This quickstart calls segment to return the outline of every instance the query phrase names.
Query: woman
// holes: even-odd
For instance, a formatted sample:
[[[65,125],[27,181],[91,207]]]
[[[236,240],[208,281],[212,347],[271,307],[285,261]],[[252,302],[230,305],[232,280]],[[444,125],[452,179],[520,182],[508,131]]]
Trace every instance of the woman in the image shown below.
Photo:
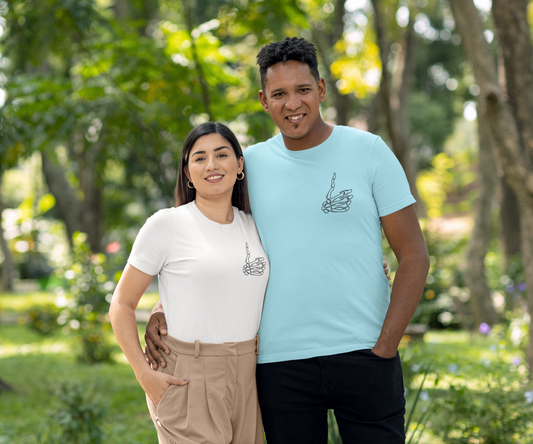
[[[234,134],[224,124],[208,122],[193,129],[185,141],[181,157],[176,190],[176,207],[162,210],[150,217],[139,233],[111,303],[110,317],[117,339],[147,397],[148,406],[161,443],[263,443],[263,432],[255,385],[255,364],[258,345],[257,335],[265,290],[269,274],[269,266],[249,209],[248,196],[241,148]],[[134,309],[155,274],[158,274],[160,298],[167,317],[168,333],[164,340],[171,353],[167,358],[168,365],[154,371],[145,360],[138,338]]]

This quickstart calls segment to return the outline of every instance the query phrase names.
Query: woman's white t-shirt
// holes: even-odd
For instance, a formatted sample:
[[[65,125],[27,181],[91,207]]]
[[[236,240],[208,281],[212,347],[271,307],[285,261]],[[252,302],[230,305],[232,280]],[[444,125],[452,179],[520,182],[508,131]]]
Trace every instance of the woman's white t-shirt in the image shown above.
[[[234,207],[234,219],[232,223],[223,225],[210,220],[200,212],[195,202],[178,207],[160,210],[148,219],[136,238],[128,262],[134,267],[145,273],[159,276],[159,294],[166,316],[169,335],[184,341],[193,342],[197,339],[206,343],[216,343],[246,341],[256,336],[259,327],[265,291],[269,276],[269,264],[252,217]]]

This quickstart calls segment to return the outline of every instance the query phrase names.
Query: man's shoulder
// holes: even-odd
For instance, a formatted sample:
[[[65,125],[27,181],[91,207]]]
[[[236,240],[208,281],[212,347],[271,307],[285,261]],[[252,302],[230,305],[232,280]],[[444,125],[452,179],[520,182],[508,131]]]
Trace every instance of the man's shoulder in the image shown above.
[[[373,145],[378,138],[379,140],[379,136],[367,131],[348,126],[336,125],[335,130],[343,140],[356,141],[359,143],[361,143]]]

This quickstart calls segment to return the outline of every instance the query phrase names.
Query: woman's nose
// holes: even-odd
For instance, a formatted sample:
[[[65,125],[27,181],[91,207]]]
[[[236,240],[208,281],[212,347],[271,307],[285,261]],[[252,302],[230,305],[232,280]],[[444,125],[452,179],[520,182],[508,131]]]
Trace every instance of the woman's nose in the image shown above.
[[[216,169],[218,166],[217,162],[215,157],[212,157],[208,158],[207,168],[210,169]]]

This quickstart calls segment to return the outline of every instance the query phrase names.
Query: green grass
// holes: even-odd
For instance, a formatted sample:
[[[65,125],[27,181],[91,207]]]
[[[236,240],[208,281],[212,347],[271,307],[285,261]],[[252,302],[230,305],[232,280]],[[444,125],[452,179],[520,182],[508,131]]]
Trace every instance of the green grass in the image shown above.
[[[63,335],[60,331],[45,337],[21,324],[0,326],[0,378],[11,385],[16,390],[12,393],[0,393],[0,444],[37,444],[39,432],[47,415],[59,405],[55,390],[61,382],[76,381],[94,392],[96,398],[107,410],[103,427],[106,435],[104,442],[113,444],[144,443],[157,443],[157,437],[148,413],[144,395],[123,355],[117,351],[115,364],[88,365],[79,363],[75,357],[78,343],[74,335]],[[414,425],[433,400],[442,400],[446,395],[450,385],[459,382],[465,383],[472,392],[483,389],[483,376],[490,372],[502,371],[507,376],[513,359],[519,358],[523,363],[514,369],[512,375],[525,377],[524,354],[500,338],[462,332],[439,331],[426,334],[424,343],[411,343],[401,352],[407,390],[407,412],[411,410],[426,365],[432,364],[424,386],[430,400],[418,402],[414,418]],[[0,307],[2,311],[16,315],[22,314],[32,306],[53,302],[56,296],[37,292],[23,295],[12,295],[0,294]],[[433,417],[419,444],[442,444],[441,440],[433,435],[430,425],[445,422],[447,418],[438,412]],[[141,309],[151,309],[158,299],[158,294],[147,294],[141,301]],[[139,334],[141,338],[144,333],[144,324],[139,324]]]
[[[115,364],[89,365],[78,363],[74,355],[77,343],[74,337],[64,335],[60,332],[45,338],[23,326],[2,326],[0,330],[1,343],[0,350],[0,378],[14,387],[14,393],[4,392],[0,394],[0,443],[27,444],[37,444],[37,438],[42,427],[44,418],[59,405],[55,392],[60,383],[75,381],[94,391],[97,400],[107,409],[106,420],[103,425],[106,437],[104,442],[115,443],[157,443],[157,436],[147,410],[144,394],[137,382],[129,365],[120,357]]]
[[[0,314],[5,313],[12,313],[16,312],[22,314],[27,311],[32,307],[52,304],[56,301],[56,297],[53,293],[47,292],[13,293],[4,293],[0,292]],[[147,309],[151,310],[155,304],[159,301],[159,297],[158,293],[145,293],[141,299],[138,306],[139,309]]]
[[[28,311],[31,307],[53,304],[56,298],[54,294],[47,292],[34,292],[30,293],[23,293],[19,294],[5,293],[0,293],[0,313],[7,312],[23,312]]]
[[[427,401],[419,400],[413,416],[412,430],[423,415],[423,409],[436,408],[446,397],[451,386],[465,385],[473,396],[478,392],[486,390],[488,380],[495,381],[504,381],[508,390],[523,390],[527,375],[524,352],[501,338],[462,331],[438,331],[425,334],[424,343],[411,344],[401,352],[404,370],[405,385],[408,390],[406,412],[411,410],[422,382],[424,370],[429,364],[430,368],[423,387],[428,399]],[[419,444],[443,444],[441,440],[433,434],[432,425],[448,423],[448,418],[437,407],[437,412],[433,415]],[[518,367],[512,365],[515,358],[520,359],[521,363]],[[533,424],[533,412],[530,420]]]

